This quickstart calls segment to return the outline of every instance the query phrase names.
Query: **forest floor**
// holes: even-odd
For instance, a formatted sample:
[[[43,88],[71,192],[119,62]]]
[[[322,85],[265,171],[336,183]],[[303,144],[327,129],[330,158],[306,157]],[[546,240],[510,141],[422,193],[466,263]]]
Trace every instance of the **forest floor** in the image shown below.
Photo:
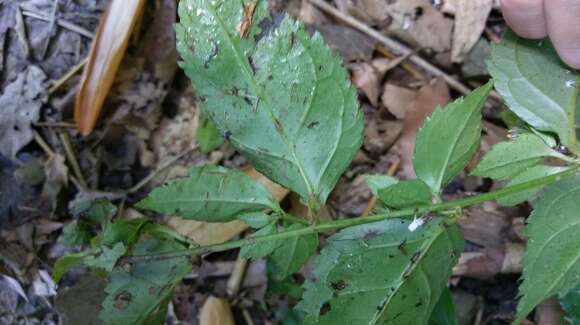
[[[88,201],[107,198],[118,207],[119,215],[130,219],[143,214],[132,206],[155,186],[183,174],[186,165],[217,164],[253,172],[244,158],[220,138],[205,133],[206,153],[199,149],[199,129],[207,130],[188,80],[179,68],[175,46],[176,0],[149,1],[136,27],[94,130],[89,136],[81,136],[72,117],[84,64],[97,33],[97,25],[107,6],[107,0],[0,0],[0,205],[0,324],[95,324],[106,280],[82,267],[69,272],[57,287],[50,275],[56,258],[82,249],[63,245],[63,229],[75,219],[73,212]],[[326,217],[336,219],[356,217],[370,212],[375,203],[363,177],[370,174],[388,174],[403,178],[413,177],[412,152],[417,130],[437,106],[442,106],[489,80],[485,62],[490,53],[490,43],[498,42],[505,25],[496,1],[424,0],[333,0],[337,13],[326,12],[306,0],[270,0],[273,7],[305,22],[310,30],[319,32],[335,52],[342,57],[358,93],[365,116],[365,137],[363,146],[333,192],[324,211]],[[450,282],[460,324],[509,324],[514,314],[525,243],[522,230],[530,209],[528,204],[508,208],[489,203],[469,209],[459,223],[468,243]],[[300,294],[300,284],[310,270],[307,264],[298,275],[283,283],[269,283],[266,261],[244,262],[234,251],[210,255],[174,290],[168,323],[198,324],[200,310],[209,296],[226,297],[237,324],[295,324],[292,308]],[[469,175],[477,160],[494,144],[508,138],[508,132],[500,117],[503,105],[492,97],[485,109],[482,142],[476,158],[445,190],[445,198],[456,198],[489,191],[505,185]],[[170,216],[159,216],[159,220],[200,243],[211,243],[244,236],[247,230],[237,224],[214,227],[195,222],[186,222]],[[283,206],[299,216],[306,214],[297,195],[282,193]],[[536,320],[559,312],[557,306],[546,304],[536,310]],[[404,56],[385,43],[384,36],[397,41],[412,51]],[[232,293],[230,280],[240,275],[240,269],[247,270]],[[345,23],[345,17],[355,18],[363,27]],[[410,56],[421,57],[426,64],[419,66]]]

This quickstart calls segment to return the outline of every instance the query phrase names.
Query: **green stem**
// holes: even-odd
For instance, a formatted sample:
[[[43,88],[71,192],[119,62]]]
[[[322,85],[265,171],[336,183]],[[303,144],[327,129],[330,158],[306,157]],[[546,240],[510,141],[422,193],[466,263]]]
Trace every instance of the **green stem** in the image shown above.
[[[334,230],[381,221],[390,218],[399,218],[436,212],[446,211],[465,208],[471,206],[532,189],[548,185],[567,177],[573,176],[577,173],[580,166],[575,166],[570,169],[559,173],[547,176],[523,183],[511,186],[495,191],[477,195],[461,199],[417,208],[412,208],[364,217],[345,219],[314,225],[300,229],[262,236],[256,237],[251,237],[239,240],[218,244],[200,247],[179,251],[155,255],[144,255],[124,257],[120,263],[176,258],[224,251],[237,248],[244,246],[256,244],[273,240],[278,240]]]

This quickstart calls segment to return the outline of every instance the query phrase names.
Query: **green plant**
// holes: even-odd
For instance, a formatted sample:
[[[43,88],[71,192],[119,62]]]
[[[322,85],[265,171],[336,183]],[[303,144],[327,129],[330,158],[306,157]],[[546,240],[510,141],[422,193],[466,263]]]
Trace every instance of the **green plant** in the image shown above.
[[[528,315],[543,299],[556,294],[564,295],[580,283],[580,238],[577,212],[580,199],[578,130],[580,118],[580,75],[563,67],[549,42],[525,41],[508,32],[501,44],[495,46],[489,66],[496,87],[513,113],[504,115],[506,123],[519,134],[513,140],[495,145],[472,174],[509,181],[505,189],[447,202],[442,201],[441,191],[470,162],[480,142],[482,109],[494,84],[490,82],[444,108],[437,109],[418,133],[414,157],[415,180],[399,180],[385,176],[369,176],[369,186],[380,199],[385,212],[371,216],[325,222],[318,221],[318,211],[362,143],[363,117],[357,102],[357,96],[338,57],[334,56],[317,33],[311,37],[301,24],[280,16],[271,16],[265,1],[185,0],[180,3],[177,47],[183,59],[181,66],[189,76],[204,111],[224,137],[250,161],[255,168],[274,181],[299,194],[309,211],[308,221],[286,213],[272,197],[268,190],[239,171],[213,166],[190,167],[190,176],[156,189],[137,207],[207,222],[242,220],[256,230],[244,239],[202,247],[147,219],[113,221],[114,207],[104,201],[92,206],[66,233],[70,243],[86,242],[90,237],[82,223],[99,223],[103,231],[92,240],[92,250],[60,259],[54,270],[57,280],[70,266],[84,264],[110,273],[102,316],[109,324],[133,324],[158,321],[163,316],[172,288],[191,267],[189,257],[241,247],[240,255],[250,258],[267,257],[275,279],[282,280],[295,272],[318,251],[318,234],[341,230],[330,237],[314,261],[315,281],[306,281],[301,302],[296,307],[306,324],[454,324],[453,306],[446,284],[465,244],[456,224],[463,208],[493,200],[506,205],[521,203],[544,189],[534,206],[526,231],[529,241],[516,323]]]

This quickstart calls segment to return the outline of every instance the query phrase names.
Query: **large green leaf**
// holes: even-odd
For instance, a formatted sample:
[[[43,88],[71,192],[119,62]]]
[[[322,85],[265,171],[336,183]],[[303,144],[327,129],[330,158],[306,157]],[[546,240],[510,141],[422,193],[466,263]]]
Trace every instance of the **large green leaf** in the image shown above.
[[[180,2],[179,10],[180,22],[177,26],[178,48],[183,60],[181,66],[191,80],[202,107],[225,136],[262,173],[286,187],[300,194],[305,201],[325,201],[339,177],[348,166],[362,142],[363,115],[357,102],[357,95],[339,58],[331,53],[319,33],[311,37],[302,24],[280,16],[270,17],[266,0],[185,0]]]
[[[488,95],[492,88],[492,82],[489,83],[475,90],[465,98],[461,98],[450,104],[444,109],[437,109],[431,117],[427,119],[423,128],[418,132],[413,162],[415,171],[418,177],[428,184],[434,193],[438,193],[447,184],[467,165],[477,149],[481,133],[481,110],[484,105]]]
[[[518,307],[518,319],[515,323],[524,318],[532,311],[534,307],[548,297],[556,294],[562,290],[568,290],[580,284],[580,229],[580,217],[578,213],[580,209],[580,176],[574,176],[561,181],[547,188],[543,196],[533,204],[534,210],[529,219],[525,232],[529,240],[524,262],[523,281],[520,287],[521,297]]]
[[[492,58],[488,63],[488,68],[495,81],[496,88],[506,101],[510,109],[526,122],[540,130],[553,132],[559,136],[560,142],[578,154],[577,137],[576,131],[580,125],[580,101],[578,97],[580,93],[580,75],[577,71],[573,71],[562,62],[549,40],[529,40],[517,37],[512,31],[507,31],[501,43],[493,46]]]
[[[393,185],[382,189],[378,192],[380,200],[388,206],[396,209],[410,207],[416,207],[431,204],[432,196],[432,192],[428,185],[419,179],[412,179],[410,180],[403,180]]]
[[[455,306],[450,288],[445,288],[440,296],[439,300],[435,306],[429,321],[429,325],[458,325],[457,317],[455,311]]]
[[[566,318],[570,325],[580,325],[580,287],[576,287],[560,295],[560,304],[566,313],[565,319]]]
[[[239,253],[241,257],[250,259],[255,259],[266,256],[270,254],[278,247],[283,243],[283,241],[273,240],[263,242],[249,245],[242,247]],[[275,223],[272,223],[255,232],[252,236],[262,236],[271,235],[277,233],[277,227]]]
[[[224,142],[224,139],[217,128],[214,123],[205,116],[205,114],[200,114],[199,120],[199,124],[196,135],[196,141],[199,146],[200,150],[204,153],[209,153],[221,146]]]
[[[307,313],[305,324],[373,324],[412,325],[428,324],[432,311],[440,296],[463,247],[463,239],[456,225],[449,226],[440,218],[435,218],[414,232],[407,231],[410,222],[397,219],[389,219],[378,223],[348,228],[329,238],[327,244],[315,261],[316,266],[314,270],[315,282],[306,282],[305,293],[297,308]]]
[[[243,213],[258,211],[268,208],[279,210],[278,204],[273,198],[270,192],[262,184],[258,183],[240,171],[216,166],[207,165],[200,167],[193,167],[189,169],[190,177],[175,180],[152,191],[147,198],[138,203],[137,207],[150,209],[163,214],[178,214],[185,218],[210,222],[222,222],[234,220],[238,216]]]
[[[84,264],[91,267],[96,268],[100,268],[105,270],[111,272],[115,266],[119,258],[123,256],[126,252],[127,248],[124,244],[119,242],[111,248],[105,246],[101,246],[99,251],[95,255],[86,257],[84,260]]]
[[[472,174],[477,176],[488,177],[496,179],[503,179],[515,176],[530,167],[540,164],[544,157],[567,158],[551,148],[537,135],[530,133],[525,133],[520,135],[513,141],[507,141],[496,144],[484,157]]]
[[[399,180],[391,176],[385,175],[366,175],[365,178],[368,186],[373,194],[378,197],[380,190],[386,188],[399,182]]]
[[[188,257],[161,260],[154,260],[139,262],[132,265],[117,266],[109,276],[106,290],[107,296],[103,302],[100,317],[107,325],[123,325],[142,324],[151,319],[159,309],[164,310],[168,298],[174,286],[192,269]],[[135,255],[158,254],[176,251],[185,247],[173,241],[166,240],[151,239],[137,243],[134,251]]]

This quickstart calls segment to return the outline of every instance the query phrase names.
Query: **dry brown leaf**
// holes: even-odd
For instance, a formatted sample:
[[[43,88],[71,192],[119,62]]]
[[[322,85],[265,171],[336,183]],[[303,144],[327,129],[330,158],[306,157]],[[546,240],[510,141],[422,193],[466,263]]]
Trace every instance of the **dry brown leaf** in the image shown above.
[[[457,1],[456,5],[456,9],[451,58],[452,62],[458,63],[462,62],[466,54],[470,51],[480,38],[482,33],[485,28],[487,19],[493,6],[493,0],[472,0],[468,1]]]
[[[417,93],[416,91],[403,87],[388,83],[386,83],[381,98],[383,105],[398,119],[404,119],[406,112],[414,98],[416,97]]]
[[[229,303],[226,299],[218,298],[210,296],[205,302],[201,309],[200,316],[199,325],[235,325],[232,311]]]
[[[178,233],[191,239],[201,246],[223,243],[240,234],[248,228],[246,224],[240,221],[235,221],[224,223],[208,223],[191,220],[187,220],[179,217],[170,217],[167,221],[168,225],[175,229]],[[275,200],[280,201],[290,192],[288,190],[273,182],[258,172],[253,168],[249,167],[244,170],[246,174],[266,186],[272,193]]]
[[[107,10],[101,18],[91,49],[88,61],[85,67],[75,105],[75,121],[81,133],[86,136],[93,130],[108,93],[112,85],[121,62],[124,56],[132,32],[143,11],[146,0],[112,0]]]
[[[507,243],[502,248],[486,248],[476,252],[463,252],[457,264],[453,269],[453,276],[463,276],[485,280],[492,278],[499,274],[517,274],[522,272],[523,268],[523,258],[525,250],[525,245],[518,243]]]
[[[354,85],[362,91],[366,96],[370,102],[373,107],[377,107],[379,95],[379,90],[380,82],[379,77],[375,68],[371,64],[364,62],[360,63],[357,63],[349,65],[352,72],[351,79]]]
[[[307,0],[302,0],[301,3],[298,19],[308,25],[321,25],[326,24],[329,22],[325,15],[317,8]]]
[[[405,116],[402,134],[398,142],[398,147],[401,160],[401,176],[405,178],[414,178],[415,176],[412,162],[415,142],[418,129],[423,126],[425,118],[431,115],[434,110],[439,106],[444,107],[451,99],[448,87],[444,80],[440,79],[434,79],[428,84],[424,86],[417,92],[417,96],[410,104]]]

